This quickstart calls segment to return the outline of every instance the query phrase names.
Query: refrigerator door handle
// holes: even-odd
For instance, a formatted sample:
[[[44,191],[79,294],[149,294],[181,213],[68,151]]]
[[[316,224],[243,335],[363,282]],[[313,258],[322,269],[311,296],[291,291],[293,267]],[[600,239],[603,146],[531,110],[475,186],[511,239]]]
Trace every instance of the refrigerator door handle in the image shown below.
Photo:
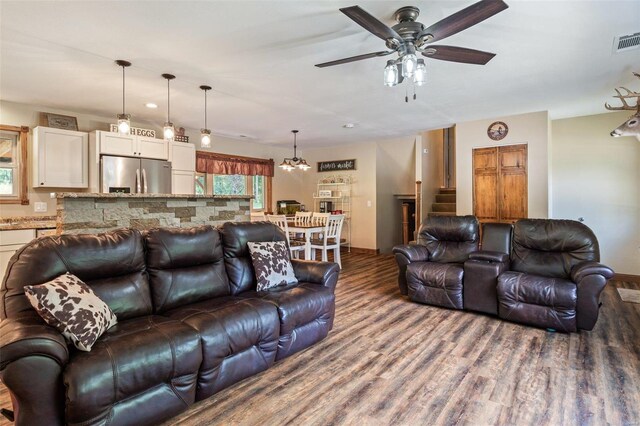
[[[143,167],[142,172],[143,187],[144,193],[147,193],[148,189],[147,182],[146,171]]]
[[[141,193],[141,182],[140,173],[140,169],[136,169],[136,193]]]

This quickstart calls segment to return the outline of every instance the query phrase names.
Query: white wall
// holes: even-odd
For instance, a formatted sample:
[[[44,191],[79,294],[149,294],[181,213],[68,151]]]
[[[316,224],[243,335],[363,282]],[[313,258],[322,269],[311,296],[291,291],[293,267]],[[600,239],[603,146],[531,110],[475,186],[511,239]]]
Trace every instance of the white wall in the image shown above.
[[[390,253],[393,246],[402,243],[402,212],[401,203],[395,195],[400,194],[410,194],[415,192],[415,184],[416,178],[414,173],[416,160],[416,139],[420,148],[420,137],[409,137],[376,141],[377,154],[376,159],[376,215],[377,219],[376,228],[376,247],[383,253]]]
[[[22,126],[29,126],[31,130],[39,124],[40,112],[49,112],[77,117],[79,130],[89,132],[95,130],[109,130],[109,124],[115,122],[115,117],[109,117],[86,114],[81,114],[70,111],[40,106],[29,105],[4,101],[0,101],[0,123],[5,125]],[[28,172],[30,205],[26,206],[7,204],[0,205],[0,213],[1,217],[21,216],[56,215],[56,201],[49,197],[50,192],[63,191],[69,191],[64,188],[51,188],[43,189],[31,187],[31,174],[32,144],[30,131],[28,147]],[[291,155],[288,149],[239,139],[224,138],[216,135],[212,135],[212,148],[207,150],[223,153],[274,159],[277,165],[282,157]],[[281,199],[294,198],[299,192],[303,180],[284,176],[284,172],[276,168],[275,175],[273,179],[273,200]],[[151,128],[161,133],[161,129],[156,123],[143,121],[136,121],[134,116],[131,124],[135,127]],[[199,147],[199,129],[184,129],[191,141]],[[34,202],[47,202],[47,212],[41,213],[33,213]],[[74,189],[74,192],[84,192],[79,189]]]
[[[533,218],[549,218],[549,187],[548,183],[549,175],[549,121],[547,111],[538,112],[460,123],[456,124],[456,177],[457,199],[457,215],[473,214],[473,190],[472,150],[476,148],[521,144],[528,144],[528,217]],[[503,121],[508,125],[509,129],[508,135],[500,141],[494,141],[487,136],[487,127],[495,121]]]
[[[595,232],[600,245],[601,261],[619,273],[640,275],[640,143],[633,137],[612,138],[608,133],[628,118],[630,112],[617,112],[552,121],[551,167],[552,177],[552,218],[584,219],[586,224]]]
[[[443,152],[443,147],[444,129],[437,129],[422,133],[422,150],[421,154],[422,158],[421,164],[422,170],[422,211],[420,223],[426,219],[430,211],[435,200],[435,196],[439,191],[442,186]]]

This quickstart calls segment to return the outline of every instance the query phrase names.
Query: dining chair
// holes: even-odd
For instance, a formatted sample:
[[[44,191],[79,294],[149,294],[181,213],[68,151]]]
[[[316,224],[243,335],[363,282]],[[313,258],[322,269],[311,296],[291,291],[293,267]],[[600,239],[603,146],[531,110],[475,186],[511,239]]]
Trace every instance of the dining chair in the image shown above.
[[[325,238],[321,239],[311,239],[311,259],[315,261],[315,250],[322,250],[322,261],[328,261],[328,251],[333,249],[334,255],[334,261],[341,267],[340,249],[341,243],[341,231],[345,216],[343,215],[330,215],[326,222],[323,232]]]
[[[305,243],[298,241],[291,241],[289,234],[287,219],[285,215],[266,215],[266,219],[270,222],[281,228],[284,232],[286,236],[288,246],[292,257],[299,258],[299,251],[304,251],[305,247]]]
[[[313,212],[313,214],[311,220],[311,225],[316,226],[325,226],[328,219],[331,215],[331,213],[323,213]],[[320,239],[324,238],[324,234],[322,233],[313,233],[312,236],[313,239]]]
[[[266,219],[265,213],[263,212],[251,212],[250,215],[250,221],[252,222],[261,221],[265,221]]]
[[[314,212],[305,212],[297,211],[299,212],[295,212],[294,221],[295,224],[300,226],[301,225],[306,226],[311,224],[311,220],[313,213]]]

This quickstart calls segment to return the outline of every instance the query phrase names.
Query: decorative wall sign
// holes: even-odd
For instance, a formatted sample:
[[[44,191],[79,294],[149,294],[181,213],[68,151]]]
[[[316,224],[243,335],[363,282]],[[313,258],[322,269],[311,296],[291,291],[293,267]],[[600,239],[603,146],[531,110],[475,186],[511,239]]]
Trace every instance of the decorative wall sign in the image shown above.
[[[174,137],[174,140],[177,142],[183,142],[188,143],[189,141],[189,137],[184,135],[177,135],[177,133]]]
[[[55,114],[49,113],[41,113],[41,124],[48,127],[74,131],[78,130],[77,118],[75,117]]]
[[[332,197],[332,191],[330,190],[319,190],[318,192],[318,196],[321,197]]]
[[[348,160],[338,160],[332,161],[318,162],[318,167],[317,171],[320,172],[343,171],[352,170],[356,170],[356,159],[350,159]]]
[[[155,130],[131,127],[130,130],[130,134],[136,136],[141,136],[155,138],[156,136]],[[117,124],[110,124],[110,132],[114,132],[116,133],[118,132],[118,128]]]
[[[505,122],[499,121],[494,122],[488,127],[487,132],[488,137],[495,141],[505,138],[508,133],[508,127]]]

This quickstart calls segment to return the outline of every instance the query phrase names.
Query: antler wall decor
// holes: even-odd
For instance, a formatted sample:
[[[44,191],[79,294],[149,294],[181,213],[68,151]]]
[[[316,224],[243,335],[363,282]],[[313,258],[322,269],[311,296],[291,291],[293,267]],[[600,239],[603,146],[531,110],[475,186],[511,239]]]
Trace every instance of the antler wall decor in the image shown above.
[[[618,95],[612,96],[621,100],[622,106],[616,107],[609,105],[609,103],[605,103],[605,108],[608,110],[618,111],[619,110],[634,110],[637,112],[626,120],[626,121],[611,132],[610,135],[614,137],[627,136],[635,136],[640,142],[640,92],[632,91],[624,87],[614,89],[617,94]],[[636,102],[635,105],[630,105],[627,101],[627,99],[635,98]],[[640,74],[634,72],[633,74],[640,79]],[[624,95],[620,90],[625,91]]]

